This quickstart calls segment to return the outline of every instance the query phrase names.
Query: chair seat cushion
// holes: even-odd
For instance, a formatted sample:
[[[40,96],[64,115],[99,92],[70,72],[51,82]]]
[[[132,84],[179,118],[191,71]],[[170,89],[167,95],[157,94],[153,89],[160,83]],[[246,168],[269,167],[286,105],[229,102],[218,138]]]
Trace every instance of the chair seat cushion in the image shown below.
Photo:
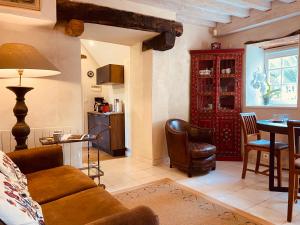
[[[196,159],[197,158],[204,158],[209,157],[214,154],[216,153],[216,147],[213,145],[205,143],[201,143],[189,142],[189,150],[191,153],[192,158]]]
[[[93,180],[92,180],[78,169],[70,166],[62,166],[54,168],[40,171],[25,175],[27,176],[29,192],[30,192],[32,198],[39,203],[42,204],[61,198],[65,196],[79,192],[87,189],[92,188],[97,186]]]
[[[81,225],[89,223],[98,219],[128,210],[117,200],[113,197],[106,191],[103,188],[97,187],[95,188],[89,189],[57,200],[46,204],[42,205],[42,209],[44,214],[45,224],[50,225]]]
[[[248,142],[248,146],[253,146],[263,148],[269,149],[270,147],[270,141],[268,140],[260,139],[262,140],[257,140]],[[288,144],[281,142],[275,142],[275,148],[276,150],[280,150],[288,148]]]

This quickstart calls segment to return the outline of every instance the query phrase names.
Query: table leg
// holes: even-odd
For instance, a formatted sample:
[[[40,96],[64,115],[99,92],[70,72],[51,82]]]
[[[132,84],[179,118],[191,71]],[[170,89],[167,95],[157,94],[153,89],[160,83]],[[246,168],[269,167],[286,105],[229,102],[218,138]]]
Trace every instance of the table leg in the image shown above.
[[[100,185],[100,155],[99,157],[100,152],[99,154],[100,149],[98,147],[97,151],[97,155],[98,159],[97,157],[98,162],[97,160],[98,174],[98,185]]]
[[[87,144],[88,144],[88,176],[90,176],[90,153],[89,140]]]
[[[275,133],[270,132],[270,146],[269,163],[269,190],[271,191],[275,191],[274,184],[274,172],[275,156]]]
[[[270,147],[269,164],[269,189],[270,191],[283,192],[287,192],[288,190],[288,188],[287,187],[283,187],[275,186],[274,183],[275,176],[274,172],[275,162],[275,133],[270,133]]]

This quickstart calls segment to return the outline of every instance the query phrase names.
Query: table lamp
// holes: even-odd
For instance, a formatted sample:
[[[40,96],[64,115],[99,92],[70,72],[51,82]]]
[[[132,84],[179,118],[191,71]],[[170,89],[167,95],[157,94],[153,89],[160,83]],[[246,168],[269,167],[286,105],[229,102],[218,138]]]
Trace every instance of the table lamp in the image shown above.
[[[7,78],[11,78],[19,76],[19,86],[7,86],[8,89],[15,93],[16,97],[16,103],[13,110],[14,114],[17,118],[17,122],[12,129],[12,133],[17,143],[15,150],[27,149],[27,143],[26,145],[27,138],[30,133],[30,129],[25,120],[26,114],[27,116],[28,109],[25,103],[25,94],[34,88],[30,87],[21,86],[22,76],[31,77],[39,77],[56,75],[60,74],[59,70],[32,46],[26,44],[14,43],[7,43],[0,46],[0,77]]]

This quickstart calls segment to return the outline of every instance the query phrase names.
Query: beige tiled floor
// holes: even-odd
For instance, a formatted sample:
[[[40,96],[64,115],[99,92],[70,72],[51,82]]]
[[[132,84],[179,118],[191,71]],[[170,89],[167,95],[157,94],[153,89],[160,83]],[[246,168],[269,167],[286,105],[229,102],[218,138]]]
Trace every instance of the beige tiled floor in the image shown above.
[[[270,192],[268,189],[268,177],[261,175],[256,175],[250,172],[247,175],[245,180],[240,179],[242,166],[241,162],[217,162],[217,169],[205,175],[199,175],[189,178],[183,173],[174,168],[170,169],[167,165],[153,166],[148,163],[130,157],[117,159],[102,161],[101,166],[105,172],[105,176],[100,181],[106,185],[108,191],[112,192],[120,190],[167,177],[175,180],[180,183],[228,204],[235,207],[243,210],[276,224],[289,224],[291,225],[300,224],[300,203],[295,205],[293,223],[286,223],[287,203],[287,193]],[[287,180],[287,174],[285,174],[285,183]]]

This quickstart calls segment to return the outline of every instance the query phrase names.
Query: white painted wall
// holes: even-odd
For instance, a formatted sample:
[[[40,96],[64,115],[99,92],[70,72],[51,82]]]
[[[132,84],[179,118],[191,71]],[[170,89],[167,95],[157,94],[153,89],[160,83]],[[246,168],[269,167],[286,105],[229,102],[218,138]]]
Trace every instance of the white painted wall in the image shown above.
[[[93,111],[94,109],[94,98],[97,97],[102,96],[102,87],[99,89],[92,88],[93,85],[96,85],[96,70],[99,66],[99,64],[95,61],[93,57],[85,48],[81,43],[81,54],[85,55],[88,57],[85,59],[81,59],[81,79],[82,91],[83,109],[84,131],[86,133],[88,133],[88,119],[87,112]],[[90,79],[87,75],[88,70],[89,71],[93,71],[94,73],[94,77]]]
[[[56,21],[56,1],[54,0],[41,0],[41,9],[40,11],[24,9],[20,8],[4,6],[0,6],[0,21],[5,22],[26,25],[30,25],[41,26],[52,27],[55,25]]]
[[[213,39],[207,27],[202,27],[186,24],[184,24],[184,31],[182,36],[176,39],[176,43],[174,48],[168,51],[163,52],[157,51],[153,51],[153,66],[152,89],[152,139],[154,164],[159,163],[162,159],[166,158],[167,153],[164,126],[167,119],[174,118],[179,118],[188,121],[189,119],[190,83],[190,57],[189,50],[200,49],[209,49]]]
[[[93,111],[94,97],[104,97],[106,101],[112,104],[116,98],[120,100],[123,104],[123,108],[125,113],[125,144],[127,148],[131,148],[130,145],[130,134],[131,114],[127,112],[129,112],[130,103],[129,99],[130,77],[130,47],[128,46],[103,42],[92,41],[86,40],[81,40],[83,52],[87,53],[88,57],[86,60],[82,60],[83,69],[82,70],[82,83],[85,91],[83,95],[85,100],[84,99],[85,116],[88,111]],[[101,90],[98,92],[93,91],[90,87],[96,84],[96,75],[92,78],[88,78],[86,74],[88,70],[92,70],[96,73],[95,69],[108,64],[116,64],[124,66],[124,84],[116,85],[101,85]],[[85,120],[85,124],[87,124],[87,120]]]
[[[60,70],[62,74],[57,76],[40,78],[23,78],[23,86],[31,86],[35,88],[26,95],[26,103],[29,109],[29,112],[26,120],[30,127],[38,128],[53,127],[71,127],[81,133],[83,124],[82,115],[81,85],[80,44],[79,39],[68,37],[61,31],[29,26],[21,26],[16,24],[0,23],[1,31],[0,40],[0,44],[11,42],[18,42],[32,45],[36,48],[56,66]],[[1,105],[0,112],[1,123],[0,124],[0,130],[10,130],[16,121],[12,111],[15,103],[15,95],[5,87],[9,85],[18,85],[18,79],[1,79],[0,86],[1,93],[0,98]],[[73,165],[78,166],[81,164],[81,149],[79,148],[74,150],[73,154],[78,156]]]
[[[262,71],[261,72],[265,71],[265,64],[264,66],[265,58],[264,50],[258,47],[257,45],[253,44],[254,45],[250,45],[246,46],[246,50],[245,55],[246,53],[245,64],[245,71],[246,75],[244,81],[243,79],[244,93],[246,93],[247,93],[247,100],[246,98],[246,94],[243,95],[242,98],[245,106],[246,105],[252,105],[263,104],[261,95],[260,91],[254,89],[252,85],[248,85],[248,86],[245,84],[250,84],[253,79],[253,74],[258,71]],[[257,98],[261,100],[261,102],[257,102]]]
[[[130,72],[130,81],[129,96],[131,104],[129,111],[131,115],[131,135],[132,155],[135,157],[147,160],[148,161],[153,162],[153,157],[152,134],[153,133],[152,126],[152,92],[156,90],[152,90],[153,63],[153,51],[151,50],[144,52],[141,51],[142,46],[141,43],[131,47],[130,56]]]

